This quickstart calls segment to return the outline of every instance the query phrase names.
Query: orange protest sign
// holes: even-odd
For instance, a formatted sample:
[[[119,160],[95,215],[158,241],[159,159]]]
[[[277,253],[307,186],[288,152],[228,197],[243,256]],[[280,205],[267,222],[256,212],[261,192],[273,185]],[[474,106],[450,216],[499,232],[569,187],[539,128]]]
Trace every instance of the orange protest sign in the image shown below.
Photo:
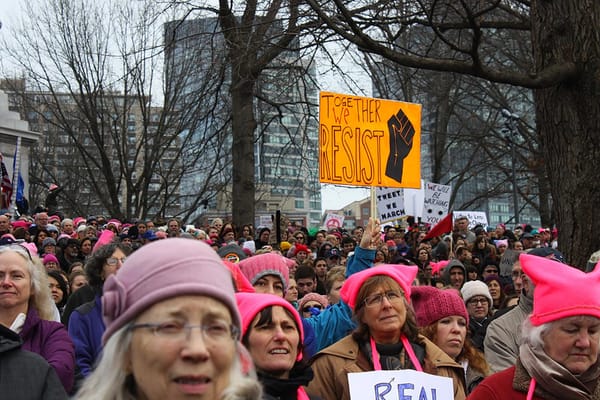
[[[412,103],[326,92],[320,92],[319,141],[320,182],[356,186],[363,186],[420,188],[421,181],[420,162],[421,105]]]

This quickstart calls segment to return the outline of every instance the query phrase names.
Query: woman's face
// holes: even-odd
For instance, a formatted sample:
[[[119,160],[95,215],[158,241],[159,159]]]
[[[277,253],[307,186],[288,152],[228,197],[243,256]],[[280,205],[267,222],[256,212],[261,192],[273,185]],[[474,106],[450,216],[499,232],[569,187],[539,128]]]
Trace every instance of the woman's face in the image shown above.
[[[439,320],[437,324],[435,344],[443,350],[447,354],[454,359],[456,359],[462,351],[467,332],[467,323],[464,317],[460,316],[449,316]]]
[[[516,241],[513,246],[514,250],[518,251],[522,251],[524,248],[522,242],[518,241]]]
[[[590,316],[575,316],[557,320],[543,337],[544,347],[545,352],[554,360],[574,374],[580,374],[586,371],[597,362],[598,354],[598,349],[600,338],[600,319]]]
[[[482,250],[485,249],[487,244],[485,240],[480,240],[477,244],[477,248]]]
[[[261,315],[256,316],[251,324],[251,329],[248,338],[248,349],[256,367],[260,370],[281,378],[289,378],[289,372],[296,361],[300,340],[300,335],[293,318],[289,316],[283,307],[277,306],[272,307],[272,319],[271,323],[260,326],[256,325]]]
[[[84,240],[81,245],[81,250],[82,254],[87,255],[91,254],[92,249],[92,245],[90,240]]]
[[[418,254],[418,257],[419,261],[427,261],[428,259],[428,254],[427,250],[420,250]]]
[[[284,293],[284,287],[282,282],[280,278],[274,275],[266,275],[257,280],[253,286],[257,293],[268,293],[283,297]]]
[[[123,264],[126,257],[122,250],[117,248],[112,254],[105,262],[103,266],[102,277],[104,281],[111,275],[117,272]]]
[[[236,341],[230,334],[217,338],[212,338],[199,327],[217,323],[231,325],[231,317],[228,308],[220,302],[212,298],[198,295],[189,295],[172,298],[155,304],[145,311],[136,319],[135,324],[156,324],[191,325],[192,329],[187,331],[183,338],[156,335],[152,330],[144,328],[134,329],[126,366],[135,379],[140,398],[150,400],[195,398],[208,400],[221,398],[221,393],[228,387],[230,372],[236,356]]]
[[[333,284],[328,294],[328,300],[329,304],[337,304],[341,300],[340,291],[342,287],[345,280],[341,279],[342,280],[336,280]]]
[[[379,286],[370,291],[366,297],[362,322],[368,326],[371,334],[378,343],[397,342],[402,328],[406,320],[406,315],[407,311],[404,297],[400,289],[391,289],[388,287]],[[381,301],[378,301],[380,297]]]
[[[327,274],[327,262],[324,260],[319,260],[315,262],[315,270],[317,277],[321,278],[322,280]]]
[[[294,302],[298,300],[298,290],[296,281],[292,278],[289,279],[289,284],[287,290],[285,294],[285,299],[290,302]]]
[[[71,291],[72,293],[83,286],[85,286],[87,284],[87,280],[85,276],[83,275],[77,275],[73,280],[71,284]]]
[[[29,300],[31,296],[31,277],[27,266],[27,262],[22,255],[14,251],[5,251],[0,254],[0,308],[5,309],[17,310],[26,314]]]
[[[501,287],[499,283],[495,280],[493,280],[488,283],[488,288],[492,297],[493,300],[499,300],[501,296]]]
[[[37,244],[41,246],[44,239],[45,239],[49,236],[44,231],[40,231],[38,234],[37,239]]]
[[[58,281],[53,277],[52,276],[48,276],[49,286],[51,293],[52,299],[54,300],[55,304],[58,304],[63,300],[64,294],[60,286]]]

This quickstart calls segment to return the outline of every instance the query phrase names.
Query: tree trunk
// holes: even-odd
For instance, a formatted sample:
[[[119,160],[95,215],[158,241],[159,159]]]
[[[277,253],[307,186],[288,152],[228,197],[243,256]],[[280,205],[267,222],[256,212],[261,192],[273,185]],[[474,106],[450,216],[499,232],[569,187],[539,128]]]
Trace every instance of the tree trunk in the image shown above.
[[[254,135],[256,127],[253,109],[253,90],[255,82],[250,79],[233,77],[231,90],[232,106],[232,133],[233,137],[232,148],[232,215],[234,223],[240,226],[244,224],[255,223],[255,171]]]
[[[600,3],[596,0],[562,0],[558,1],[538,0],[532,2],[531,11],[533,52],[536,66],[540,69],[552,64],[567,61],[575,62],[579,70],[578,76],[574,79],[553,87],[534,90],[537,124],[549,177],[553,198],[553,209],[559,231],[559,248],[565,255],[569,264],[583,269],[591,253],[600,249],[600,195],[598,175],[600,167],[600,38],[597,31],[600,24]]]

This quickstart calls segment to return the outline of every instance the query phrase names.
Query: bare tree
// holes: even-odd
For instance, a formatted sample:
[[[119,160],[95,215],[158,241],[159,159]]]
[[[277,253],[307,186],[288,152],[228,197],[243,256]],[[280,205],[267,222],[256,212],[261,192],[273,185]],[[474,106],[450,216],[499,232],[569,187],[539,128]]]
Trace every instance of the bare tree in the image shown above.
[[[42,186],[54,181],[64,188],[59,198],[64,211],[73,215],[85,215],[104,211],[117,218],[132,218],[161,217],[187,212],[205,199],[204,193],[214,193],[228,183],[220,176],[223,166],[220,162],[205,164],[201,162],[203,158],[222,153],[225,122],[212,118],[224,73],[216,67],[204,76],[204,83],[195,88],[192,94],[204,100],[181,107],[189,93],[183,80],[163,82],[163,30],[152,3],[92,3],[85,1],[44,0],[42,4],[29,1],[20,28],[13,33],[12,42],[4,42],[3,59],[12,61],[23,79],[20,85],[11,86],[14,101],[34,128],[42,129],[46,135],[36,154],[34,169],[42,173],[31,180]],[[187,210],[181,210],[180,183],[183,176],[191,172],[202,173],[204,178]],[[177,66],[184,70],[199,61],[192,57]],[[211,129],[204,129],[209,120]],[[195,136],[190,132],[203,132]],[[36,189],[40,196],[44,190]]]
[[[600,166],[600,121],[597,117],[600,107],[597,72],[599,68],[600,40],[596,28],[600,22],[600,3],[593,1],[567,0],[556,2],[537,0],[439,1],[419,0],[410,2],[385,0],[368,2],[356,2],[308,0],[313,8],[332,30],[365,51],[380,55],[403,66],[464,74],[490,81],[531,88],[535,100],[536,127],[552,194],[553,210],[559,230],[559,244],[571,264],[583,267],[591,253],[600,248],[600,237],[594,233],[600,228],[597,207],[600,201],[596,172]],[[420,51],[395,40],[401,33],[411,29],[428,29],[445,49],[443,54]],[[528,58],[519,58],[508,48],[497,47],[497,43],[510,31],[530,31],[531,46]]]

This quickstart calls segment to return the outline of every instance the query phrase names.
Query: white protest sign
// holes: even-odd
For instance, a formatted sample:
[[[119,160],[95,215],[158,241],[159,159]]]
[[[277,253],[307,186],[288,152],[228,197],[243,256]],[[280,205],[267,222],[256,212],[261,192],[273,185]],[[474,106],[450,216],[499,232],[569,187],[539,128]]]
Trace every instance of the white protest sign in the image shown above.
[[[468,228],[471,229],[478,225],[482,225],[483,229],[487,228],[488,223],[487,216],[485,212],[477,211],[454,211],[453,214],[454,220],[462,216],[469,218],[469,224]]]
[[[404,207],[404,194],[402,188],[398,188],[376,187],[377,210],[378,216],[381,222],[395,221],[406,215]]]
[[[272,229],[272,225],[273,225],[271,216],[269,215],[261,215],[259,218],[259,227],[267,227],[270,229]]]
[[[438,184],[429,182],[426,182],[424,189],[424,199],[422,217],[422,221],[433,226],[440,222],[449,212],[449,205],[451,193],[451,186]]]
[[[348,374],[350,397],[353,400],[445,400],[454,398],[453,382],[451,378],[433,375],[413,370],[386,370],[384,371],[374,371]]]
[[[425,181],[421,180],[421,189],[414,189],[404,188],[404,201],[406,213],[407,215],[411,215],[415,217],[415,219],[423,217],[422,213],[423,209],[424,195],[424,182]]]
[[[337,228],[341,228],[343,225],[344,220],[344,216],[342,215],[328,213],[325,220],[325,226],[328,230],[330,229]]]

